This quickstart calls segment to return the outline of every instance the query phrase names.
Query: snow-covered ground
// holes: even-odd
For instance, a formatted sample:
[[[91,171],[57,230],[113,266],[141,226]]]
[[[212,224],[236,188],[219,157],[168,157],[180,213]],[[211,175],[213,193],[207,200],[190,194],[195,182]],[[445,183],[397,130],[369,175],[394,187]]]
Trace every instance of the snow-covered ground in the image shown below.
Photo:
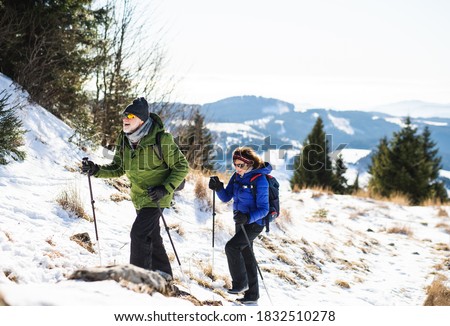
[[[254,251],[265,280],[260,283],[260,306],[404,306],[421,306],[426,298],[426,289],[439,273],[450,278],[449,254],[450,246],[450,207],[413,207],[349,196],[330,195],[311,190],[293,193],[289,189],[289,173],[280,169],[274,172],[281,182],[281,203],[282,213],[268,235],[263,234],[255,242]],[[62,209],[55,200],[63,191],[72,191],[78,194],[88,215],[92,216],[87,176],[79,173],[81,159],[87,155],[97,163],[108,162],[101,150],[85,153],[67,141],[72,133],[71,129],[39,106],[28,105],[18,112],[27,130],[25,149],[28,157],[22,162],[13,162],[0,168],[0,293],[9,305],[74,305],[177,306],[193,305],[188,301],[156,294],[152,295],[133,292],[113,281],[91,282],[68,280],[68,275],[80,268],[99,265],[126,264],[129,258],[129,231],[134,218],[134,209],[130,200],[112,201],[112,197],[127,197],[105,180],[92,179],[99,240],[95,239],[94,224]],[[230,205],[216,201],[215,245],[212,249],[212,229],[211,192],[207,190],[207,199],[198,199],[194,190],[196,183],[201,182],[207,187],[207,177],[191,174],[185,189],[176,195],[176,207],[164,211],[181,263],[181,269],[174,257],[172,248],[163,227],[162,232],[166,248],[171,258],[176,284],[200,300],[219,300],[225,306],[232,306],[233,296],[221,296],[230,281],[224,248],[234,229]],[[95,244],[95,253],[91,253],[70,239],[72,235],[87,231]],[[11,101],[24,100],[24,95],[13,90],[8,79],[0,76],[0,88],[12,93]],[[215,280],[207,276],[208,269],[212,269]]]

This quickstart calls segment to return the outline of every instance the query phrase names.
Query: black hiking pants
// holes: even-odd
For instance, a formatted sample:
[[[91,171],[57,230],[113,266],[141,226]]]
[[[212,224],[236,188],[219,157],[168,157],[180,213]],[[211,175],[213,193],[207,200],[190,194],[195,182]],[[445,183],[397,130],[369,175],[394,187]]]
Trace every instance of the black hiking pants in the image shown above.
[[[160,212],[158,208],[144,208],[137,212],[137,216],[132,226],[130,234],[131,242],[130,263],[134,265],[145,269],[154,271],[159,270],[172,276],[172,270],[163,242],[160,232]]]
[[[253,256],[252,250],[241,228],[241,225],[236,225],[236,233],[226,244],[225,249],[230,273],[232,280],[232,288],[243,288],[248,285],[248,289],[245,293],[244,297],[251,300],[255,300],[259,299],[258,273],[255,259]],[[251,246],[253,246],[253,241],[262,231],[264,227],[255,223],[243,225],[250,241]]]

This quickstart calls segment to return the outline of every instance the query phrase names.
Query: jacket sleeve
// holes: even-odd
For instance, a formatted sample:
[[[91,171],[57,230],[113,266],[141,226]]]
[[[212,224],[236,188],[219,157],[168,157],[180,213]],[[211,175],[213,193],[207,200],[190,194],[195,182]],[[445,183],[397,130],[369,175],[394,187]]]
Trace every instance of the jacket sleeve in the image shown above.
[[[94,176],[101,178],[107,178],[120,177],[125,173],[123,165],[123,138],[120,134],[116,143],[116,150],[112,162],[107,165],[98,166],[100,168]]]
[[[175,142],[172,135],[166,132],[162,135],[161,139],[161,143],[162,155],[164,156],[164,160],[168,167],[171,171],[169,175],[163,183],[163,185],[169,193],[173,193],[176,188],[180,185],[187,175],[189,171],[189,165],[187,160]]]
[[[250,217],[248,223],[253,223],[265,217],[269,212],[269,185],[266,177],[263,175],[256,179],[256,184],[255,182],[256,190],[256,209],[251,211],[250,212]]]
[[[222,202],[226,202],[230,201],[233,197],[234,185],[234,181],[235,175],[234,173],[228,182],[227,187],[217,192],[217,194],[219,198]]]

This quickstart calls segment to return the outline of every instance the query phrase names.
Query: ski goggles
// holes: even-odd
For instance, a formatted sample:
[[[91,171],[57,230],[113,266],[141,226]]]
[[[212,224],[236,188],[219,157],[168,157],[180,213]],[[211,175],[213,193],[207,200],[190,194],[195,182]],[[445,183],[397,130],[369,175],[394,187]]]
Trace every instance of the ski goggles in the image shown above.
[[[123,112],[125,113],[122,114],[123,118],[132,119],[134,119],[136,116],[134,114],[130,113]]]

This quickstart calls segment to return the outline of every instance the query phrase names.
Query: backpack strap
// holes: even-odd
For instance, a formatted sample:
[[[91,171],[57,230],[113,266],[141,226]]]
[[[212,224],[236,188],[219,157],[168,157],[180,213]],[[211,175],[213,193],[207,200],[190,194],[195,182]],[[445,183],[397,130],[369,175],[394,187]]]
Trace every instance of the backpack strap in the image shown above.
[[[250,181],[251,183],[263,174],[260,173],[258,174],[257,174],[250,179]]]
[[[257,195],[256,188],[256,182],[255,180],[263,174],[260,173],[255,175],[250,179],[250,182],[251,188],[255,201],[256,199],[256,193]]]
[[[152,145],[152,147],[157,157],[168,167],[167,163],[165,162],[163,153],[162,151],[161,138],[164,131],[159,131],[156,135],[155,137],[156,141],[154,145]]]

